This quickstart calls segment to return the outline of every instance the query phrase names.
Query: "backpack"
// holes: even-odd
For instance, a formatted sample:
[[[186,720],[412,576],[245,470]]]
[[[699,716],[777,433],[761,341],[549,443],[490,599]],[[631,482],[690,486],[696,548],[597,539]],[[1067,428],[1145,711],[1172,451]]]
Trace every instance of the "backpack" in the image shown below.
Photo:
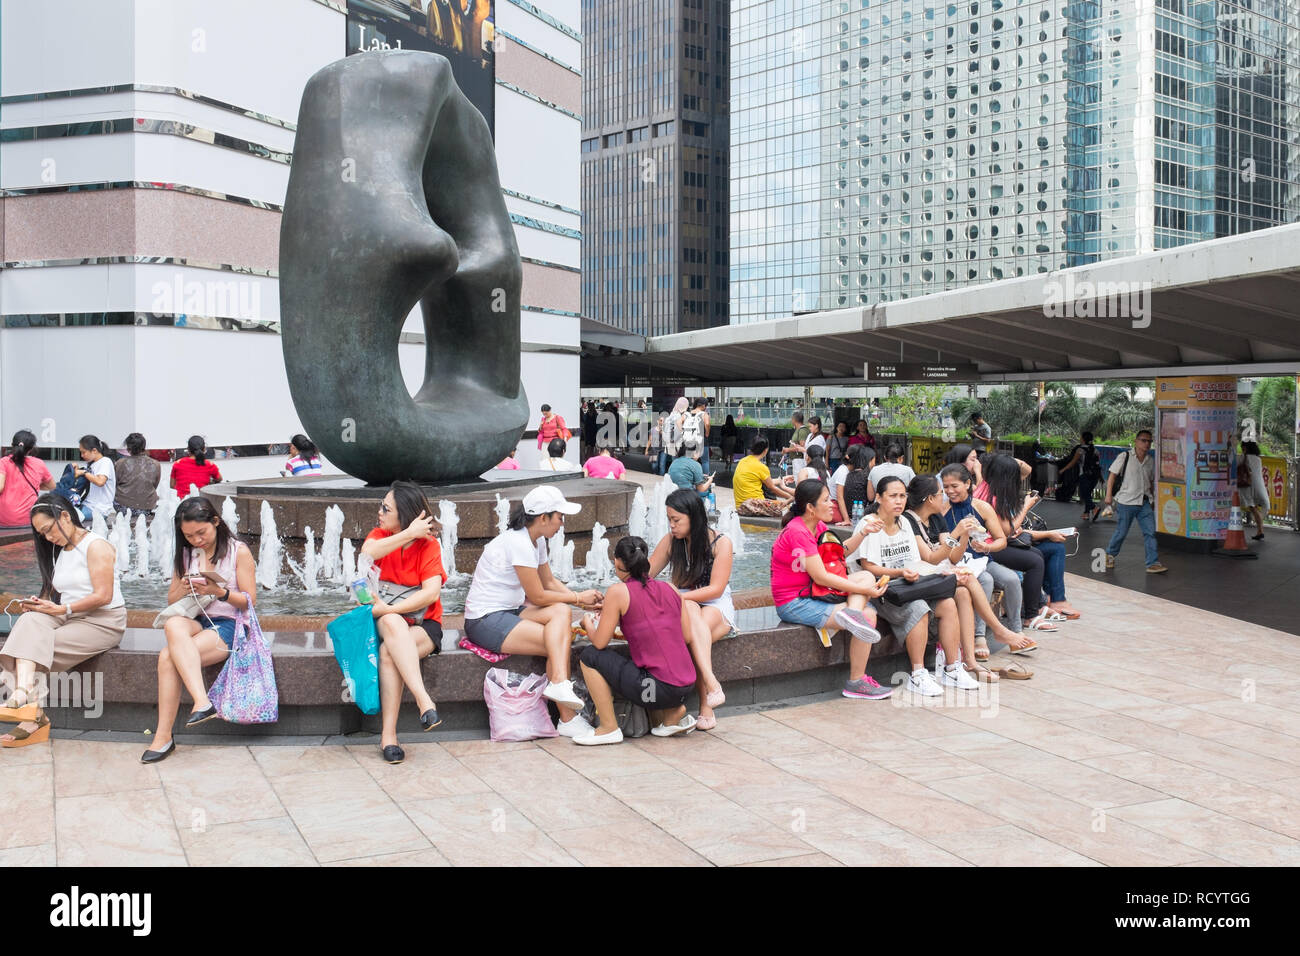
[[[1080,468],[1080,474],[1085,477],[1096,478],[1100,477],[1101,472],[1100,459],[1094,446],[1083,445],[1078,446],[1083,452]]]
[[[842,577],[849,575],[843,543],[836,533],[828,529],[824,531],[818,542],[818,555],[828,573]],[[832,603],[840,603],[847,597],[846,593],[819,585],[815,582],[811,582],[808,597]]]
[[[670,416],[665,423],[662,436],[663,441],[670,454],[676,455],[682,441],[683,431],[678,416]]]
[[[704,443],[702,416],[697,413],[686,413],[682,428],[682,442],[686,449],[694,450],[702,448]]]

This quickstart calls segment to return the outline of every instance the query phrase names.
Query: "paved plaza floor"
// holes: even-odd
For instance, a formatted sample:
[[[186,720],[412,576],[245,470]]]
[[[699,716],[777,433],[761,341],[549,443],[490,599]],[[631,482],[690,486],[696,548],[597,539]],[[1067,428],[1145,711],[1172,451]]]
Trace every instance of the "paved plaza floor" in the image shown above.
[[[1300,651],[1292,636],[1073,575],[1070,596],[1086,617],[1042,638],[1031,681],[1002,683],[994,696],[963,692],[923,707],[912,698],[873,702],[839,698],[722,717],[716,730],[679,739],[646,738],[606,748],[582,749],[565,739],[513,744],[474,740],[405,739],[406,764],[384,765],[375,742],[185,746],[160,766],[137,763],[146,743],[60,737],[47,744],[0,752],[0,790],[6,794],[0,865],[397,865],[548,864],[847,865],[884,864],[1143,866],[1300,864]]]

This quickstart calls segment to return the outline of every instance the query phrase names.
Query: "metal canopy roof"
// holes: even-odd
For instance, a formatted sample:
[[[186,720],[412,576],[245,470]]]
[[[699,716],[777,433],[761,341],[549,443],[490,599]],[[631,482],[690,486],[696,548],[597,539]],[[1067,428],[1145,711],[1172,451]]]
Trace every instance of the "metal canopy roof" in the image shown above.
[[[630,335],[616,349],[583,335],[582,386],[622,385],[626,376],[695,377],[703,384],[862,383],[865,362],[973,363],[984,380],[1085,379],[1150,376],[1160,371],[1266,373],[1300,371],[1300,227],[1298,223],[1146,254],[863,307],[649,338],[638,355]]]

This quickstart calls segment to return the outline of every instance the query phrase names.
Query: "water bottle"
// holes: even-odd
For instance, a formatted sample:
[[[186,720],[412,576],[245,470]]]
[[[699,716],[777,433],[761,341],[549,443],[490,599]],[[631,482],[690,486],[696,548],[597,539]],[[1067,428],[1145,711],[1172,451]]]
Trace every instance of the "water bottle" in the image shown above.
[[[855,500],[852,507],[852,519],[854,526],[864,517],[865,511],[863,503],[859,500]]]
[[[711,513],[716,512],[716,497],[713,491],[711,489],[706,495],[707,510]]]

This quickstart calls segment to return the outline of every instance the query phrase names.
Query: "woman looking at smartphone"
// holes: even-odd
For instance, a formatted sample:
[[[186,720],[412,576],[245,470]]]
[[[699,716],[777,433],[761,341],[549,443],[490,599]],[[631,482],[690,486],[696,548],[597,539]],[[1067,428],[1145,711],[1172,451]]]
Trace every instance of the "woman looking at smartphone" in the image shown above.
[[[203,680],[202,667],[223,662],[229,654],[236,630],[236,616],[252,608],[256,591],[255,563],[249,547],[238,541],[209,501],[201,496],[183,500],[174,517],[175,551],[167,602],[173,603],[188,595],[211,595],[215,600],[198,613],[198,620],[178,614],[165,620],[164,633],[167,644],[158,657],[158,720],[152,747],[143,753],[141,763],[153,763],[165,759],[176,750],[171,734],[180,704],[182,686],[190,693],[195,705],[185,725],[188,729],[218,716]]]
[[[108,541],[83,527],[76,508],[59,494],[43,493],[30,510],[34,547],[42,581],[41,592],[22,601],[22,612],[0,652],[0,666],[6,683],[15,689],[0,711],[0,721],[20,723],[0,740],[0,747],[19,747],[49,739],[49,720],[42,710],[36,678],[37,669],[52,672],[65,671],[77,664],[119,644],[126,626],[126,611],[115,568],[115,549]]]

